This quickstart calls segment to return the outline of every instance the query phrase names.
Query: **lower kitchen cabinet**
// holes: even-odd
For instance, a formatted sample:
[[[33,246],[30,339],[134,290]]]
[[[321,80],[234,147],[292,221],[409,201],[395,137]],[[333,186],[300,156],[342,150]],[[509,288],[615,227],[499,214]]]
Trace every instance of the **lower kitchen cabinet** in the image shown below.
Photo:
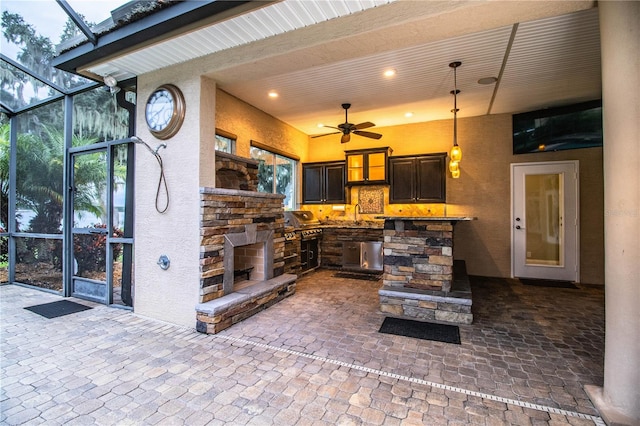
[[[318,239],[313,239],[309,240],[301,240],[300,259],[300,269],[301,273],[305,272],[309,270],[317,268],[319,265],[319,248]]]
[[[362,269],[361,264],[362,243],[378,243],[381,248],[383,240],[383,228],[351,227],[337,227],[335,228],[324,228],[321,243],[322,254],[321,261],[321,266],[327,268],[338,269],[349,268]],[[345,251],[344,247],[345,243],[357,248]],[[366,266],[370,265],[373,259],[367,255]],[[345,253],[349,266],[344,267]]]
[[[389,203],[446,203],[446,153],[419,156],[406,156],[390,157],[389,164],[390,182]]]

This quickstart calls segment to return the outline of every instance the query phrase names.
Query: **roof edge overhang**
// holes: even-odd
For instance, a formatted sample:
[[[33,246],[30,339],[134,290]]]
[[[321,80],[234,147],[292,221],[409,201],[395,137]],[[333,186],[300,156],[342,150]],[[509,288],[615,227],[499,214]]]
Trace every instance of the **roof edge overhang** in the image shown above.
[[[79,70],[86,65],[130,51],[135,50],[160,40],[172,37],[179,33],[187,32],[199,26],[226,19],[237,14],[244,13],[249,10],[263,7],[274,1],[267,1],[256,2],[249,0],[200,0],[178,2],[172,6],[158,11],[100,36],[95,46],[88,41],[61,54],[52,60],[52,66],[71,73],[85,75]],[[96,78],[90,74],[89,78]]]

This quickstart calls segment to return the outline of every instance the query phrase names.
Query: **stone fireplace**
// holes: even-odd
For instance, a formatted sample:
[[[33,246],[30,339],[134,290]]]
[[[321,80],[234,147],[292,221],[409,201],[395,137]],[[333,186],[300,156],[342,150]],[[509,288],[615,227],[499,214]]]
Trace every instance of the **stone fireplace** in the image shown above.
[[[196,311],[196,329],[201,333],[214,334],[274,304],[295,292],[296,275],[284,274],[284,218],[282,202],[284,196],[236,189],[201,188],[200,296]]]

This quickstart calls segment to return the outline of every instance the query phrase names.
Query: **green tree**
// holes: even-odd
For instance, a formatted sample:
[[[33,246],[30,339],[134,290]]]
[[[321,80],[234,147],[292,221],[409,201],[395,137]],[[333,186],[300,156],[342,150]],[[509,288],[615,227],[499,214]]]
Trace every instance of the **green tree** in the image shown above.
[[[34,27],[25,21],[21,15],[3,11],[2,16],[2,27],[3,35],[7,42],[16,45],[20,50],[17,56],[17,61],[39,75],[68,90],[85,81],[83,78],[58,70],[51,66],[51,61],[55,55],[55,48],[50,39],[39,34]],[[122,139],[128,136],[128,112],[118,106],[114,95],[107,90],[97,89],[74,97],[74,133],[89,139],[96,137],[100,140]],[[3,93],[2,97],[11,108],[17,109],[32,102],[32,99],[25,99],[25,94],[32,92],[26,89],[29,84],[35,93],[46,92],[46,96],[38,96],[44,98],[56,95],[56,91],[52,88],[3,62],[0,62],[0,89]],[[43,116],[43,110],[39,109],[37,117],[29,113],[20,123],[20,132],[33,132],[35,121],[48,123],[61,122],[63,118],[62,110],[46,109],[50,116]],[[67,19],[60,41],[73,38],[80,33],[73,21]]]
[[[17,180],[16,185],[17,207],[32,211],[36,214],[27,227],[30,232],[45,233],[61,233],[63,198],[63,178],[64,142],[62,132],[45,126],[43,137],[37,137],[31,134],[19,134],[17,145]],[[75,165],[75,178],[76,188],[75,205],[78,210],[91,213],[98,217],[105,217],[105,212],[101,197],[106,185],[106,170],[104,162],[92,156],[80,156]],[[0,125],[0,194],[3,203],[8,202],[9,125]],[[75,137],[73,143],[89,145],[95,141]],[[2,217],[2,222],[7,225],[9,217]]]

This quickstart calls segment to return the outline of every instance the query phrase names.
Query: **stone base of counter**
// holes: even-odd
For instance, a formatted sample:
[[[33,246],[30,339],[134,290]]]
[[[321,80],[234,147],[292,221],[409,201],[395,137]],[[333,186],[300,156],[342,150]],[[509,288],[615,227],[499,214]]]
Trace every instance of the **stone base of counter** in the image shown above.
[[[269,307],[295,293],[297,275],[283,274],[272,279],[255,283],[235,291],[229,294],[205,303],[201,303],[196,306],[196,331],[207,334],[215,334]]]
[[[378,292],[380,299],[380,308],[381,312],[398,317],[423,321],[435,321],[458,324],[471,324],[473,320],[471,290],[464,261],[457,259],[454,263],[454,275],[452,285],[452,291],[446,292],[425,290],[403,287],[384,285]]]

